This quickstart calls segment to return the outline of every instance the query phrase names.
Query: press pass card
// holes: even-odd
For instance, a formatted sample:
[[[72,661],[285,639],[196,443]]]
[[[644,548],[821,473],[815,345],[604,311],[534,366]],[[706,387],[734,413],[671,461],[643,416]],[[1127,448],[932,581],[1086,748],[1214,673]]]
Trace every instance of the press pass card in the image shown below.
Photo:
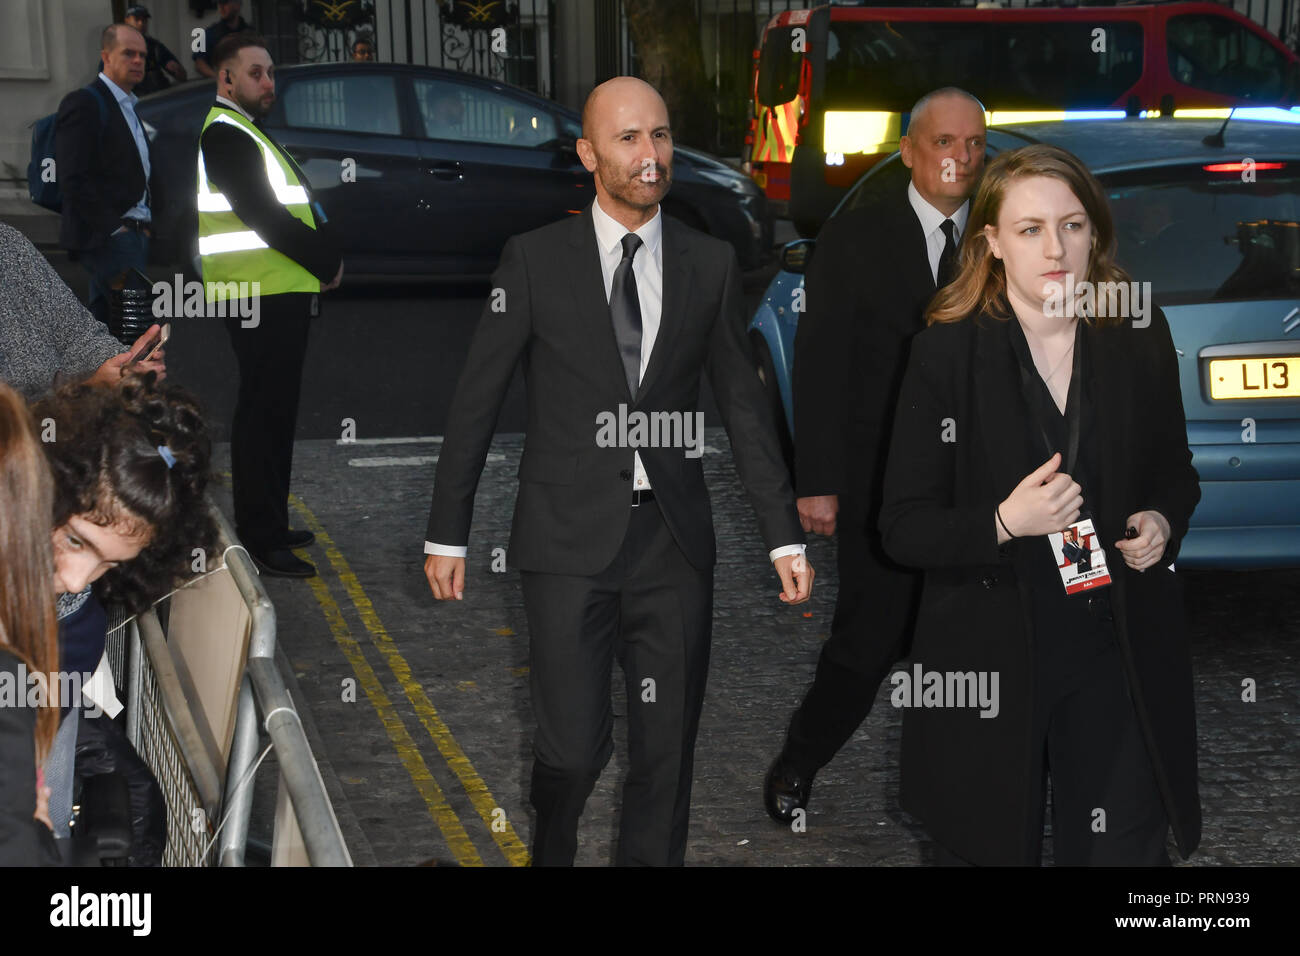
[[[1104,551],[1090,519],[1084,519],[1069,526],[1062,533],[1050,533],[1048,537],[1067,594],[1074,594],[1106,586],[1111,583]]]

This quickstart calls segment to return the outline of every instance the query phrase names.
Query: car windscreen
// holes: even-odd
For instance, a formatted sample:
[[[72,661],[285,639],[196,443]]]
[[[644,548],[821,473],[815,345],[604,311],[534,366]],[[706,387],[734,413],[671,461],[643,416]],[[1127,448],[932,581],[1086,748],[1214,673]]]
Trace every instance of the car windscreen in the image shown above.
[[[1166,43],[1171,74],[1181,83],[1228,96],[1248,98],[1264,102],[1280,102],[1285,99],[1288,68],[1286,55],[1242,24],[1218,15],[1201,13],[1170,17],[1168,21]]]
[[[1206,170],[1205,164],[1102,176],[1115,220],[1119,262],[1136,281],[1150,281],[1156,301],[1169,304],[1300,295],[1300,163],[1272,162],[1257,158],[1251,164],[1228,159]]]
[[[1143,29],[1137,22],[1099,20],[1062,22],[831,21],[827,40],[822,104],[828,109],[860,109],[906,111],[925,93],[950,84],[970,91],[993,110],[1104,107],[1119,103],[1142,74]]]

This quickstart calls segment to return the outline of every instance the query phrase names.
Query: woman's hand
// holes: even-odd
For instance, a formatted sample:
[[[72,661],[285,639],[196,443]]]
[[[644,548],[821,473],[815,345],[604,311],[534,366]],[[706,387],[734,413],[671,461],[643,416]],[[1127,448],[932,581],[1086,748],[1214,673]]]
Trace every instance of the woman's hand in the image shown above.
[[[1057,471],[1061,463],[1061,456],[1057,452],[1041,466],[1022,480],[1007,499],[997,506],[1007,533],[1016,537],[1034,537],[1061,531],[1078,519],[1083,501],[1080,486],[1066,474]]]
[[[1156,564],[1164,552],[1169,540],[1170,526],[1166,518],[1157,511],[1142,511],[1130,516],[1127,521],[1127,525],[1136,529],[1138,533],[1136,537],[1119,541],[1115,546],[1123,555],[1125,563],[1133,570],[1142,571]]]

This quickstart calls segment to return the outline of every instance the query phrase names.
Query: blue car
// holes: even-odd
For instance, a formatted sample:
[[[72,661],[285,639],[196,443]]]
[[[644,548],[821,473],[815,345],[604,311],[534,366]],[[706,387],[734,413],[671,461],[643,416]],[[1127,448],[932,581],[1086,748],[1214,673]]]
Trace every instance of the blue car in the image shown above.
[[[1105,186],[1115,217],[1120,262],[1137,282],[1150,282],[1155,302],[1165,310],[1176,346],[1189,441],[1203,494],[1180,551],[1180,568],[1300,567],[1300,125],[1300,113],[1277,112],[1277,121],[1231,119],[1223,131],[1223,145],[1215,145],[1223,120],[1103,119],[1071,120],[996,127],[988,131],[988,155],[1036,142],[1055,144],[1081,157]],[[749,328],[758,372],[778,410],[787,453],[795,439],[791,379],[795,331],[803,306],[803,269],[815,249],[815,240],[798,240],[782,250],[782,268],[767,289]],[[897,153],[865,173],[832,214],[873,202],[879,195],[905,190],[909,173]]]

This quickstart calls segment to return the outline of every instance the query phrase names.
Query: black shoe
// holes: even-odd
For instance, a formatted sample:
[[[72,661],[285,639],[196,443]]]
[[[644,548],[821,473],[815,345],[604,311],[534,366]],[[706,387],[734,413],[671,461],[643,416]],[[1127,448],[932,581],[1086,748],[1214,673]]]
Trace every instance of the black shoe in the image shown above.
[[[764,804],[769,815],[779,822],[788,823],[794,819],[794,810],[799,809],[806,809],[810,796],[813,774],[804,775],[796,770],[786,761],[784,750],[774,761],[769,770],[764,783]]]
[[[285,549],[290,549],[301,548],[309,546],[315,542],[315,535],[311,531],[289,529],[282,541],[280,546]]]
[[[296,557],[291,551],[283,548],[277,548],[258,553],[250,552],[254,562],[262,573],[271,576],[295,578],[309,578],[316,576],[316,570],[313,565]]]

